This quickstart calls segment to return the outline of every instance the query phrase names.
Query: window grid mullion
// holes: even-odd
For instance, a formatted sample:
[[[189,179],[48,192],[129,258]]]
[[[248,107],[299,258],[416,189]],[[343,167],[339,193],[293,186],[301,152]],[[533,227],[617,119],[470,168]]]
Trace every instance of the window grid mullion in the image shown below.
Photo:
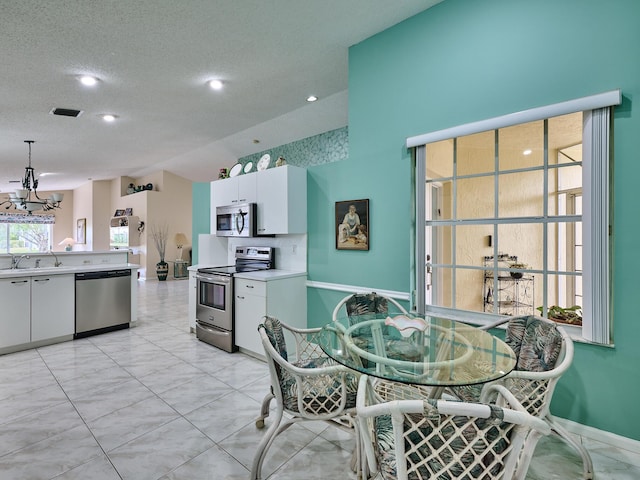
[[[451,274],[452,302],[452,307],[456,309],[456,268],[457,262],[456,253],[457,249],[456,226],[452,225],[451,231],[452,253],[452,264],[453,266]],[[453,199],[452,206],[453,210],[452,213],[452,218],[457,221],[457,145],[457,138],[455,138],[453,144],[453,186],[452,190]]]

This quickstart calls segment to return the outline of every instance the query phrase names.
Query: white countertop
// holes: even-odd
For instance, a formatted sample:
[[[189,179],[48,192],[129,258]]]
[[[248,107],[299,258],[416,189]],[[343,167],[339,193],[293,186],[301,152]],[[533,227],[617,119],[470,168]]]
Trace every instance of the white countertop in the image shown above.
[[[251,272],[247,272],[234,274],[234,277],[252,280],[265,281],[276,279],[281,279],[302,276],[307,276],[307,271],[295,271],[276,269],[270,269],[268,270],[264,270]],[[188,271],[196,271],[200,268],[205,268],[218,267],[221,265],[199,264],[188,267]]]
[[[252,280],[265,281],[303,276],[306,277],[308,273],[304,272],[273,269],[268,270],[264,270],[251,272],[238,273],[233,276],[236,278],[240,278]]]
[[[101,271],[125,269],[138,269],[140,265],[130,263],[114,264],[108,264],[103,263],[99,264],[88,264],[68,266],[62,265],[58,267],[53,267],[49,266],[40,268],[0,269],[0,278],[10,278],[45,275],[55,275],[85,272]]]

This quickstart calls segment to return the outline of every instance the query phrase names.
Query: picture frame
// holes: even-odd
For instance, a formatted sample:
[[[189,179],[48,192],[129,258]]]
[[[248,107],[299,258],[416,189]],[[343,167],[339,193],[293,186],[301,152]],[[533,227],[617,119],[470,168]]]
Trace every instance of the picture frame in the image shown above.
[[[335,235],[336,249],[341,250],[347,250],[368,251],[370,247],[370,234],[369,199],[359,199],[357,200],[351,200],[335,202]]]
[[[120,217],[125,215],[125,210],[123,209],[117,209],[115,212],[114,217]]]
[[[77,244],[85,244],[86,242],[86,218],[82,218],[77,220],[76,243]]]
[[[130,207],[125,209],[125,214],[123,215],[128,216],[132,216],[133,214],[133,209]]]

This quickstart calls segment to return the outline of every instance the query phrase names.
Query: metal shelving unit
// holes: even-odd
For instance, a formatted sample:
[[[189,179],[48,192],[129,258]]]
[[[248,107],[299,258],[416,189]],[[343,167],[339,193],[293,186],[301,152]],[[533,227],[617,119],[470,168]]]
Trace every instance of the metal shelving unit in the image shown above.
[[[484,256],[484,263],[485,271],[483,285],[483,311],[505,315],[534,315],[534,298],[535,280],[534,275],[499,270],[496,284],[493,267],[494,261],[494,256]],[[506,254],[502,254],[497,257],[498,268],[509,268],[510,264],[519,262],[517,256],[510,256]]]

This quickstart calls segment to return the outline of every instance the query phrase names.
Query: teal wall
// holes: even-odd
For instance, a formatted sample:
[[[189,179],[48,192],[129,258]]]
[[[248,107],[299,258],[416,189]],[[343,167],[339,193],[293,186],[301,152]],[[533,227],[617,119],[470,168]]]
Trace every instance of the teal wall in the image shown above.
[[[448,0],[353,47],[349,51],[349,160],[309,168],[308,200],[309,204],[308,268],[310,280],[409,292],[410,251],[411,181],[410,156],[403,142],[409,136],[620,88],[623,94],[623,105],[614,112],[614,199],[613,276],[614,348],[577,344],[574,365],[558,385],[551,411],[556,415],[640,441],[640,414],[637,406],[640,390],[636,372],[640,361],[640,323],[634,299],[640,265],[637,182],[640,172],[637,153],[640,149],[640,117],[633,109],[633,96],[640,91],[640,64],[638,60],[640,4],[637,0],[538,0]],[[336,251],[334,245],[334,202],[362,198],[370,198],[370,252]],[[341,293],[309,288],[309,325],[325,323]]]
[[[192,251],[193,259],[192,264],[195,265],[198,263],[198,251],[197,242],[199,233],[206,234],[210,233],[210,183],[193,183],[192,194],[192,203],[193,207],[192,220]]]
[[[640,172],[636,151],[640,150],[640,116],[633,111],[633,95],[640,92],[640,63],[636,57],[640,39],[640,1],[634,0],[483,0],[448,0],[349,49],[349,156],[341,161],[308,165],[308,280],[406,292],[412,287],[409,275],[412,244],[410,239],[411,195],[410,154],[404,146],[405,137],[620,88],[623,94],[623,103],[614,114],[614,236],[613,240],[614,328],[615,348],[577,344],[574,364],[558,385],[551,410],[555,415],[640,441],[640,414],[636,404],[640,389],[636,373],[640,360],[640,323],[634,299],[640,269],[638,203],[635,191]],[[335,201],[370,198],[370,251],[336,251],[335,246]],[[309,326],[326,324],[334,305],[346,294],[328,290],[308,288]],[[194,189],[194,238],[209,231],[209,184],[195,184]]]

